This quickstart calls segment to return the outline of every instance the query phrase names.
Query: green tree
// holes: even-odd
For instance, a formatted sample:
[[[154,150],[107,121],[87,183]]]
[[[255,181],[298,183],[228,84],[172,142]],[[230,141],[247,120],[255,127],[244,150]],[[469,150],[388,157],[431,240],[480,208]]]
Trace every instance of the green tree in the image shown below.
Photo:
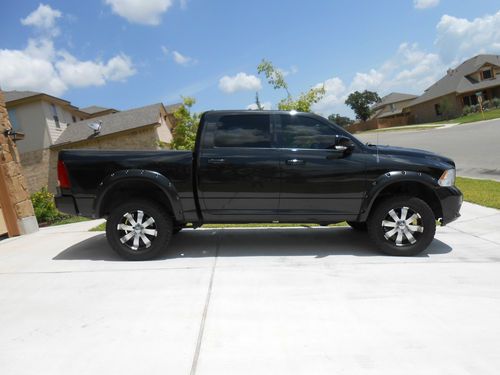
[[[344,127],[354,123],[354,121],[348,117],[344,116],[342,116],[339,114],[332,114],[328,116],[328,120],[329,120],[340,126]]]
[[[298,97],[294,98],[289,91],[288,84],[282,71],[273,66],[273,65],[270,61],[263,59],[257,68],[259,74],[263,73],[265,76],[269,84],[276,90],[281,89],[285,90],[287,96],[278,103],[278,109],[283,110],[295,110],[303,112],[310,112],[312,105],[322,99],[325,94],[325,90],[323,86],[319,87],[314,87],[306,92],[301,93]]]
[[[356,91],[350,94],[344,103],[347,105],[355,112],[356,118],[362,121],[366,121],[370,116],[372,114],[371,105],[380,101],[379,95],[375,92],[366,90],[362,92]]]
[[[184,103],[174,112],[175,124],[173,131],[173,139],[170,145],[172,149],[179,150],[194,150],[197,130],[199,125],[200,115],[196,113],[191,113],[191,108],[195,103],[195,99],[190,97],[182,97]]]

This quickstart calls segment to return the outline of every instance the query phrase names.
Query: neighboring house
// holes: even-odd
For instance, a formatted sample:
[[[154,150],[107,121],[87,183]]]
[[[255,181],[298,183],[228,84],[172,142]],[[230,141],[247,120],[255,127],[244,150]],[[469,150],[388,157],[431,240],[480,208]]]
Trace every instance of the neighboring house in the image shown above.
[[[67,128],[58,139],[50,148],[50,158],[49,165],[41,167],[47,171],[47,184],[50,191],[55,191],[57,184],[57,156],[59,151],[66,149],[99,149],[144,150],[159,150],[169,148],[169,144],[172,140],[173,118],[172,114],[168,112],[162,102],[152,105],[91,118],[77,123]],[[101,130],[96,134],[88,125],[97,122],[101,123]],[[170,110],[176,106],[167,106]]]
[[[175,121],[173,113],[181,104],[176,104],[165,107],[162,103],[120,112],[115,109],[93,106],[81,109],[74,106],[68,101],[42,93],[27,91],[6,91],[5,98],[10,120],[14,129],[25,134],[25,139],[17,143],[21,162],[30,193],[37,191],[46,186],[51,192],[55,192],[57,179],[53,171],[49,173],[50,166],[54,166],[57,159],[57,151],[65,148],[154,149],[167,148],[172,138],[172,128]],[[101,133],[94,135],[87,123],[102,121]]]
[[[454,69],[449,69],[446,75],[434,84],[425,90],[424,94],[413,100],[407,107],[414,117],[415,123],[421,123],[438,121],[453,117],[457,117],[461,115],[464,107],[477,104],[479,95],[485,100],[490,100],[496,97],[500,98],[500,55],[479,55],[465,61]]]
[[[10,121],[14,130],[25,134],[25,139],[16,143],[30,194],[47,185],[47,172],[38,166],[48,162],[49,156],[49,147],[53,145],[68,126],[89,117],[87,113],[81,111],[68,101],[44,93],[28,91],[5,91],[4,95]]]
[[[393,92],[381,98],[381,101],[375,104],[372,108],[373,113],[370,119],[396,118],[400,118],[404,121],[410,114],[409,112],[404,110],[412,100],[418,97],[417,95]]]

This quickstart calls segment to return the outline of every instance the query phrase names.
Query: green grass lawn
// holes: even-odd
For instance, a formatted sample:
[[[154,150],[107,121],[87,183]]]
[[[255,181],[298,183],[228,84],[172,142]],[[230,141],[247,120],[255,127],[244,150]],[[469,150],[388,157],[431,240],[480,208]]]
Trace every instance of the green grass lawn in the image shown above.
[[[500,209],[500,182],[489,180],[483,180],[459,177],[457,177],[456,185],[461,190],[464,195],[464,200],[470,202],[478,204],[483,206]]]
[[[483,114],[479,113],[472,113],[468,115],[448,120],[437,122],[434,124],[438,124],[457,123],[462,124],[487,120],[500,118],[500,108],[483,112]]]
[[[60,217],[62,218],[56,220],[53,222],[49,223],[49,226],[53,226],[60,225],[69,224],[86,221],[91,220],[89,219],[84,217],[78,216],[73,216],[67,215],[69,216]]]

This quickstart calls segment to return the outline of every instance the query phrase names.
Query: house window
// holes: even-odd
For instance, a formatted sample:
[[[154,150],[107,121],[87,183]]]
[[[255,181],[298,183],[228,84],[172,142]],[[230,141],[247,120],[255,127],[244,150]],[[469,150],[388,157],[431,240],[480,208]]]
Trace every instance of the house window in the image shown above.
[[[54,121],[57,128],[60,128],[60,124],[59,119],[57,112],[56,106],[52,103],[51,104],[51,108]]]
[[[8,112],[9,119],[12,127],[15,131],[21,130],[21,128],[17,120],[16,111],[15,109],[9,109]]]
[[[390,104],[390,111],[393,112],[395,111],[395,104],[391,103],[393,104]]]
[[[482,71],[481,72],[482,78],[483,80],[492,79],[493,77],[492,69],[490,67],[490,69]]]
[[[72,122],[75,123],[76,122],[76,118],[73,114],[72,116]]]
[[[439,116],[441,116],[442,115],[441,106],[440,104],[435,104],[434,106],[436,115]]]

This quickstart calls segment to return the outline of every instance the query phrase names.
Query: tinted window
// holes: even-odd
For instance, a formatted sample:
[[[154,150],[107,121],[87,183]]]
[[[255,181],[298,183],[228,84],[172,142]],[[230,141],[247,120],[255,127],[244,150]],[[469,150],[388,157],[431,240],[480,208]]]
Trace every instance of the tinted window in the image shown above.
[[[269,115],[229,115],[227,116],[222,116],[217,123],[214,139],[214,143],[215,147],[250,147],[271,148],[270,124]]]
[[[322,149],[330,148],[334,143],[337,132],[334,128],[323,122],[314,118],[297,115],[280,115],[281,123],[280,146],[286,148]]]

